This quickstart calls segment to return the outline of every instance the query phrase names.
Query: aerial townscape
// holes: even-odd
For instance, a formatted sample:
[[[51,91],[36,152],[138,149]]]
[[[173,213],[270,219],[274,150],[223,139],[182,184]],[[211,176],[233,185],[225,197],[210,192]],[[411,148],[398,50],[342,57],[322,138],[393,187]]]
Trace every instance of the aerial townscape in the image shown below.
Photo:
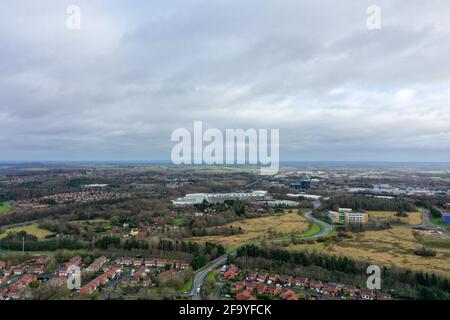
[[[322,163],[290,163],[282,167],[277,175],[261,176],[256,168],[248,166],[175,166],[166,164],[82,163],[3,163],[0,168],[0,300],[167,300],[359,300],[448,299],[450,294],[450,172],[448,168],[424,165],[392,167],[388,164]],[[368,288],[368,266],[378,266],[382,273],[380,288]]]
[[[151,0],[84,0],[68,1],[4,0],[0,12],[0,320],[12,320],[5,310],[9,307],[14,317],[30,316],[91,318],[160,317],[179,320],[278,319],[326,318],[373,316],[383,320],[395,306],[403,317],[446,309],[441,304],[450,300],[450,14],[450,0],[344,0]]]

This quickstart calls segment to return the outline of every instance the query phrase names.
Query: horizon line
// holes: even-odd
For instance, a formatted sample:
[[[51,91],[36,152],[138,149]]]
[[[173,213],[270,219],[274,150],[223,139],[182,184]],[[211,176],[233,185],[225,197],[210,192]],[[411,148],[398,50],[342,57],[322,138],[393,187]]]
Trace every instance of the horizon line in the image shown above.
[[[330,163],[347,163],[351,162],[358,163],[406,163],[429,164],[450,164],[450,160],[448,161],[426,161],[390,160],[287,160],[285,161],[280,161],[279,164],[286,163]],[[137,163],[142,162],[165,163],[169,163],[173,164],[171,160],[160,160],[162,159],[154,160],[150,159],[140,160],[121,160],[105,159],[107,160],[99,159],[67,160],[62,159],[52,160],[1,160],[0,158],[0,163],[45,163],[64,162],[68,163],[87,162],[122,162],[120,163],[132,162]],[[251,164],[229,164],[223,163],[225,164],[183,164],[179,166],[245,166]],[[251,166],[257,166],[257,164]]]

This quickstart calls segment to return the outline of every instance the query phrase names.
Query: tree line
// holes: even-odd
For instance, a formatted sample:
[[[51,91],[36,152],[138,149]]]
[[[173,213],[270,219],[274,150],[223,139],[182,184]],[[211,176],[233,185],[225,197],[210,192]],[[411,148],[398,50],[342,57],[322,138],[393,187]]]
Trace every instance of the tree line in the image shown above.
[[[337,196],[332,196],[327,200],[323,202],[322,208],[336,211],[340,208],[351,208],[357,211],[369,210],[370,211],[386,211],[409,212],[413,212],[417,211],[417,207],[414,201],[405,198],[383,199],[385,198],[370,197],[363,195],[341,195]]]

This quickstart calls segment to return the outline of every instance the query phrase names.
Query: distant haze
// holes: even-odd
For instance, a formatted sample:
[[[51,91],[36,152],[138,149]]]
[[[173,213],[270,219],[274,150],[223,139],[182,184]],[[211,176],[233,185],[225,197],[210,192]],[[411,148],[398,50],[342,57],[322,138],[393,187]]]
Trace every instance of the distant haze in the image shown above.
[[[450,0],[340,0],[303,1],[299,0],[178,0],[168,1],[70,0],[2,0],[0,14],[0,160],[169,160],[172,146],[170,135],[175,128],[192,128],[194,120],[202,120],[207,128],[280,128],[281,161],[300,161],[323,160],[441,162],[450,161]],[[366,8],[375,3],[381,8],[382,26],[381,30],[368,30]],[[73,3],[81,8],[81,30],[70,30],[66,27],[67,7]]]

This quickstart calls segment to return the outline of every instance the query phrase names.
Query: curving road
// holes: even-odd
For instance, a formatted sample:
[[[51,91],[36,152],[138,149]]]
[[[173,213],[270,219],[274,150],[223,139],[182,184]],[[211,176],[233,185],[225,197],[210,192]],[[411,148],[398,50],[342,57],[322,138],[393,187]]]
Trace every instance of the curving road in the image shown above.
[[[237,250],[236,248],[235,250],[220,257],[212,261],[205,266],[202,270],[197,272],[194,276],[191,294],[193,300],[202,300],[202,292],[201,288],[209,273],[210,273],[225,263],[227,260],[228,255],[235,255]],[[312,216],[312,211],[310,210],[304,213],[304,214],[307,219],[319,225],[321,230],[317,234],[307,237],[297,238],[304,240],[310,240],[319,238],[325,236],[333,230],[333,226]],[[282,239],[278,240],[271,240],[274,242],[280,242],[284,240]]]
[[[332,231],[333,229],[333,225],[327,223],[312,216],[312,211],[308,211],[304,213],[305,217],[311,221],[312,221],[319,225],[321,229],[320,232],[310,237],[301,238],[304,239],[313,239],[322,237],[326,235]]]
[[[313,235],[304,237],[294,237],[290,236],[285,238],[280,239],[268,240],[273,243],[282,242],[286,240],[296,239],[301,240],[312,240],[320,238],[325,236],[330,233],[333,229],[333,226],[327,223],[312,216],[312,211],[308,211],[304,213],[304,215],[307,219],[315,223],[320,226],[320,231],[317,233]]]
[[[422,222],[421,227],[426,228],[430,227],[431,225],[430,210],[427,209],[423,209],[423,211]]]
[[[202,300],[202,292],[201,287],[202,289],[203,284],[209,273],[216,269],[225,263],[229,254],[235,254],[236,250],[232,252],[219,257],[216,259],[208,263],[202,270],[197,272],[194,276],[193,281],[191,293],[193,301],[194,300]],[[200,288],[200,290],[197,289]]]

